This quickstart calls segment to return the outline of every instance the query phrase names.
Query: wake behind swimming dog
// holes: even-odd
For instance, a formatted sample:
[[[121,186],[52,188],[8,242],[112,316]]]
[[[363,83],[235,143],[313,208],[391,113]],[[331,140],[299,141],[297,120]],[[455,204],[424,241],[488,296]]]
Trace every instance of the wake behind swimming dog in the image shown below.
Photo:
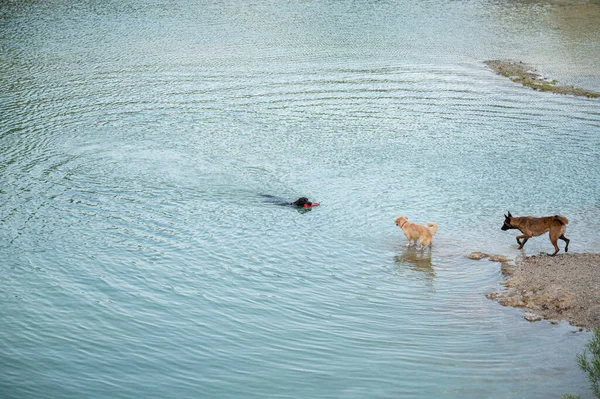
[[[415,246],[418,240],[420,244],[419,250],[425,249],[423,248],[428,245],[431,247],[432,243],[432,237],[438,232],[438,227],[436,223],[432,222],[428,222],[426,226],[421,225],[409,222],[408,218],[404,216],[400,216],[395,219],[395,224],[402,229],[408,241],[408,247],[410,247],[413,241]]]

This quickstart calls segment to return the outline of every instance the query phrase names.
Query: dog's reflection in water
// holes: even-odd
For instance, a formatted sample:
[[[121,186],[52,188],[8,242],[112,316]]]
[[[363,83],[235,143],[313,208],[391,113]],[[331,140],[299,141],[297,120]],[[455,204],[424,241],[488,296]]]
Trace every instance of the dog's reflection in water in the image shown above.
[[[436,276],[431,259],[431,249],[422,251],[417,249],[416,247],[412,247],[408,248],[404,248],[400,249],[400,254],[395,256],[394,260],[398,266],[408,266],[409,270],[417,271],[424,274],[427,279],[432,279]]]

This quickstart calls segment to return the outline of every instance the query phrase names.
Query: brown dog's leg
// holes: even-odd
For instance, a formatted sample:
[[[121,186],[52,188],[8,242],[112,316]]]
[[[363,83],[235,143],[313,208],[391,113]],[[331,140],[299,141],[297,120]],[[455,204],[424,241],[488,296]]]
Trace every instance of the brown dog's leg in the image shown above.
[[[526,235],[516,236],[516,241],[518,242],[519,246],[518,250],[519,249],[522,249],[523,247],[530,237]],[[520,240],[522,237],[523,241],[521,242]]]
[[[554,256],[559,252],[559,248],[557,242],[559,235],[557,234],[563,234],[561,233],[557,233],[551,230],[549,236],[550,234],[550,240],[555,249],[555,252],[551,255]]]
[[[555,240],[551,240],[552,243],[555,249],[555,252],[550,256],[554,256],[559,252],[559,248],[557,243],[557,239],[553,239]]]
[[[565,252],[567,252],[568,248],[568,244],[569,240],[563,235],[565,234],[560,231],[558,231],[558,232],[550,230],[550,240],[553,245],[555,249],[555,251],[552,255],[552,256],[556,255],[559,251],[559,247],[558,246],[557,241],[559,238],[563,240],[567,243],[565,248]]]
[[[565,253],[568,252],[568,247],[570,240],[562,234],[559,238],[558,236],[558,238],[566,242],[565,251]]]

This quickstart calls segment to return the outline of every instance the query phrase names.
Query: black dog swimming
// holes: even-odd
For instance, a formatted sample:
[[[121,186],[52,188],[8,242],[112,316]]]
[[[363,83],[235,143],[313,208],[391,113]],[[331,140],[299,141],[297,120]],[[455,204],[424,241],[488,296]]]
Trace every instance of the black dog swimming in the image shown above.
[[[295,202],[290,202],[283,198],[271,195],[267,195],[263,194],[261,196],[267,199],[267,201],[276,205],[287,206],[291,206],[301,208],[311,208],[319,205],[319,202],[313,202],[309,201],[307,197],[299,197]]]

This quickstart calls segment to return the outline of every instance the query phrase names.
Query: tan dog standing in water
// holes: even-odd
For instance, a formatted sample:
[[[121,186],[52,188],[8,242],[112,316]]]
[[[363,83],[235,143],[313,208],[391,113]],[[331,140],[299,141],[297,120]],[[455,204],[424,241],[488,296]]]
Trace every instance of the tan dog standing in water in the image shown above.
[[[427,227],[425,226],[409,222],[407,217],[403,216],[400,216],[395,219],[395,224],[402,229],[408,241],[409,248],[412,240],[416,246],[417,240],[420,242],[420,250],[423,250],[426,245],[432,246],[432,237],[436,234],[438,227],[436,223],[430,222],[427,223]]]
[[[515,237],[521,250],[529,238],[549,232],[550,240],[554,247],[555,251],[552,256],[556,255],[560,251],[556,240],[560,239],[566,242],[565,252],[568,252],[568,247],[570,240],[564,235],[566,231],[567,218],[559,215],[535,218],[530,216],[520,217],[513,217],[508,211],[508,215],[505,215],[505,220],[501,230],[505,231],[509,229],[519,229],[523,234]]]

